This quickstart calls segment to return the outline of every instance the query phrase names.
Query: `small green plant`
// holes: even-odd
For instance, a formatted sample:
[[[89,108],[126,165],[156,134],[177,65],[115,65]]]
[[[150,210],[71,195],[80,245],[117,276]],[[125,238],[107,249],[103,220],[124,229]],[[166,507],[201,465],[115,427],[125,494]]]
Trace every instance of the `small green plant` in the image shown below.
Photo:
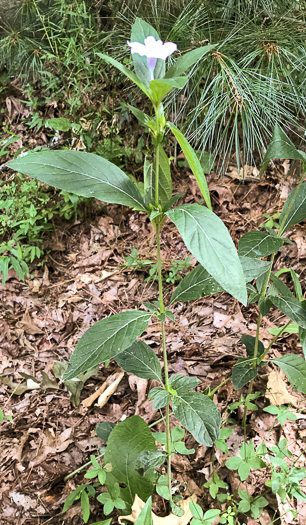
[[[118,483],[114,483],[109,491],[110,492],[104,492],[97,497],[98,501],[103,504],[103,511],[106,516],[110,514],[115,508],[119,510],[125,509],[126,505],[125,501],[119,497],[120,493],[120,488]]]
[[[193,516],[193,518],[191,521],[191,525],[211,525],[212,522],[216,520],[220,513],[220,510],[216,509],[211,509],[207,511],[204,513],[201,507],[196,503],[193,502],[189,503],[189,508]]]
[[[280,405],[279,407],[274,405],[269,405],[271,406],[266,407],[262,410],[269,413],[275,415],[281,426],[285,425],[284,424],[287,420],[291,420],[293,421],[297,420],[297,416],[293,413],[292,413],[288,407],[284,405]]]
[[[130,255],[124,258],[126,262],[121,266],[128,268],[132,268],[136,270],[141,270],[148,271],[149,274],[145,281],[146,282],[157,279],[158,265],[151,260],[139,258],[137,249],[133,248]],[[182,279],[184,270],[190,267],[190,261],[191,257],[189,256],[184,260],[175,260],[171,262],[171,267],[169,272],[163,272],[163,281],[174,284]],[[145,267],[149,267],[149,270]]]
[[[4,183],[1,189],[0,210],[0,240],[0,273],[2,273],[2,284],[6,282],[8,271],[13,268],[20,280],[24,280],[25,276],[29,277],[29,264],[36,260],[43,260],[45,254],[44,241],[48,234],[52,233],[54,227],[53,222],[56,217],[63,217],[68,220],[77,217],[80,212],[77,208],[83,199],[76,195],[63,191],[58,194],[47,192],[39,182],[34,179],[30,180],[20,176],[9,182]]]
[[[82,484],[70,493],[66,500],[63,508],[63,512],[66,512],[73,504],[75,502],[80,500],[81,503],[82,515],[84,522],[87,523],[89,519],[90,515],[90,502],[89,497],[95,497],[96,493],[94,486],[87,484]]]
[[[13,417],[13,416],[9,414],[5,414],[3,410],[0,407],[0,423],[1,423],[6,419],[8,421],[12,421]]]

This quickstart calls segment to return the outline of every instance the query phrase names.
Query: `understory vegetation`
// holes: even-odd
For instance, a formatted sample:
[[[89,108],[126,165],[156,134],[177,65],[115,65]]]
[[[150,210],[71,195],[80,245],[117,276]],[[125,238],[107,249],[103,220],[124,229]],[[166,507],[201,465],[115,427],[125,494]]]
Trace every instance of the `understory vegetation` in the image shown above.
[[[306,208],[305,97],[305,5],[300,1],[250,0],[98,1],[0,0],[0,79],[1,119],[0,272],[2,279],[3,359],[0,368],[0,423],[3,430],[3,524],[22,523],[113,525],[239,525],[306,524],[305,411],[306,377],[306,316],[304,252]],[[32,498],[33,486],[39,487],[37,503]]]

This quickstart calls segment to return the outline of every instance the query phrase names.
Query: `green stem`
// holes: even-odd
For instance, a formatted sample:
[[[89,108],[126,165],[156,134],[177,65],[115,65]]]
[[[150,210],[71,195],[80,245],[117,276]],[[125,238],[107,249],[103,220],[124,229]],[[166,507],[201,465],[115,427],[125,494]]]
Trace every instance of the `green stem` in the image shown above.
[[[80,472],[87,467],[93,464],[92,463],[90,460],[89,462],[88,462],[77,469],[71,473],[69,474],[64,478],[64,482],[66,482],[72,477],[76,474]],[[97,456],[96,459],[98,459],[104,456],[104,454],[101,454]]]
[[[171,437],[170,428],[170,409],[169,402],[166,406],[166,413],[165,417],[166,421],[166,441],[167,463],[167,470],[168,486],[170,498],[170,502],[172,501],[171,482],[171,444],[170,435]],[[160,235],[161,225],[157,223],[156,232],[157,255],[158,277],[159,293],[160,313],[164,314],[165,310],[163,300],[162,275],[162,263],[160,245]],[[162,345],[164,365],[164,369],[165,387],[168,392],[169,390],[169,384],[168,363],[166,346],[165,329],[165,322],[161,320],[161,327]]]
[[[212,398],[213,396],[218,390],[220,388],[228,382],[231,378],[231,376],[230,376],[226,379],[216,387],[209,393],[209,397]]]
[[[155,150],[155,205],[157,209],[159,202],[159,146],[161,145],[157,144]]]
[[[291,320],[289,320],[282,328],[276,336],[274,337],[265,351],[262,355],[261,358],[264,359],[275,342],[283,333],[286,329],[291,323]]]

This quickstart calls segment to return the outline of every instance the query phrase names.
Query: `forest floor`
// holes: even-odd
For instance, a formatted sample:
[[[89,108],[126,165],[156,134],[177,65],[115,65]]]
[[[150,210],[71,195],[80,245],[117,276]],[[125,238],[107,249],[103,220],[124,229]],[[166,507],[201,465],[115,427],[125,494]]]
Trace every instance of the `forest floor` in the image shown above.
[[[111,376],[121,370],[114,361],[86,381],[81,392],[81,403],[74,408],[68,392],[52,373],[55,361],[67,362],[81,335],[95,322],[121,310],[140,308],[143,302],[157,300],[158,292],[156,281],[147,281],[146,266],[136,271],[122,265],[135,247],[139,258],[157,261],[153,230],[145,215],[120,206],[91,203],[85,216],[75,221],[57,223],[55,233],[48,243],[50,251],[43,269],[32,268],[32,278],[20,283],[12,270],[0,293],[0,354],[0,406],[13,420],[1,422],[0,457],[0,493],[1,525],[79,525],[83,523],[80,504],[76,502],[66,514],[62,514],[63,504],[69,493],[84,481],[83,472],[78,473],[65,482],[64,478],[89,460],[90,454],[97,454],[105,443],[95,434],[95,426],[102,421],[116,422],[138,413],[149,425],[160,418],[160,413],[154,410],[146,395],[153,383],[125,373],[114,393],[103,407],[84,402]],[[176,322],[168,321],[166,327],[171,372],[193,375],[201,379],[200,391],[210,385],[213,389],[229,376],[238,356],[244,356],[244,351],[239,341],[243,334],[255,335],[258,311],[255,305],[244,307],[225,293],[202,298],[192,303],[177,303],[172,307]],[[263,213],[278,213],[296,181],[288,172],[289,164],[285,161],[269,172],[260,181],[256,175],[248,176],[242,185],[233,166],[222,179],[211,174],[209,182],[214,211],[226,224],[236,244],[241,236],[264,221]],[[275,444],[282,436],[288,440],[288,448],[297,456],[305,449],[306,423],[305,415],[296,412],[304,406],[302,396],[291,388],[280,371],[271,365],[255,379],[254,390],[263,394],[257,400],[258,410],[249,413],[247,421],[247,437],[257,445],[264,440],[268,444]],[[203,508],[208,508],[214,502],[203,485],[210,478],[212,471],[211,449],[198,445],[190,435],[186,441],[187,448],[195,448],[195,453],[189,456],[176,455],[173,459],[174,478],[185,484],[187,493],[196,494]],[[228,440],[229,454],[216,450],[215,463],[219,476],[228,483],[233,494],[237,493],[237,474],[223,467],[227,458],[236,454],[244,437],[241,425],[242,407],[230,415],[228,405],[239,400],[241,392],[235,391],[229,380],[217,393],[214,399],[225,420],[229,417],[235,420],[234,432]],[[305,224],[289,228],[288,235],[293,244],[285,244],[276,258],[275,269],[291,267],[299,274],[302,281],[305,276],[306,242]],[[184,259],[189,255],[174,225],[167,220],[162,233],[162,252],[165,272],[169,271],[173,260]],[[198,201],[200,197],[195,180],[188,169],[174,169],[174,191],[185,193],[184,202]],[[289,352],[303,354],[296,334],[285,334],[271,349],[271,356],[276,357]],[[262,410],[268,404],[288,404],[298,416],[298,421],[288,421],[281,427],[272,415]],[[286,318],[273,309],[264,318],[260,337],[265,346],[273,339],[268,328],[282,325]],[[161,359],[159,322],[152,321],[141,338],[150,345]],[[257,522],[249,518],[248,524],[268,525],[279,513],[279,504],[276,499],[268,497],[269,505]],[[247,483],[250,494],[264,491],[265,471],[252,471]],[[90,523],[104,519],[101,504],[92,499]],[[298,502],[299,524],[306,524],[306,504]],[[166,299],[176,286],[165,282]],[[293,523],[290,513],[282,523]],[[162,422],[154,428],[163,432]],[[191,257],[191,268],[197,261]]]

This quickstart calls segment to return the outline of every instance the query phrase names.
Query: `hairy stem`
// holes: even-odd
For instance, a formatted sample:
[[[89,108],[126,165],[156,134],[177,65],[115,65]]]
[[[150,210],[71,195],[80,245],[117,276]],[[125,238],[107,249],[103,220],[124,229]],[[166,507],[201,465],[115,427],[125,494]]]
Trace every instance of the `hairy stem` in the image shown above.
[[[167,472],[168,486],[170,498],[170,502],[172,501],[171,482],[171,453],[170,430],[170,409],[169,402],[166,406],[166,415],[165,419],[166,433],[166,441],[167,463]],[[162,263],[160,245],[160,234],[161,226],[159,223],[156,228],[157,259],[158,273],[159,299],[160,309],[160,313],[164,314],[165,310],[163,300],[162,273]],[[164,371],[165,387],[168,392],[169,390],[169,384],[168,363],[166,346],[165,329],[165,321],[161,321],[161,327],[162,345],[164,365]]]

